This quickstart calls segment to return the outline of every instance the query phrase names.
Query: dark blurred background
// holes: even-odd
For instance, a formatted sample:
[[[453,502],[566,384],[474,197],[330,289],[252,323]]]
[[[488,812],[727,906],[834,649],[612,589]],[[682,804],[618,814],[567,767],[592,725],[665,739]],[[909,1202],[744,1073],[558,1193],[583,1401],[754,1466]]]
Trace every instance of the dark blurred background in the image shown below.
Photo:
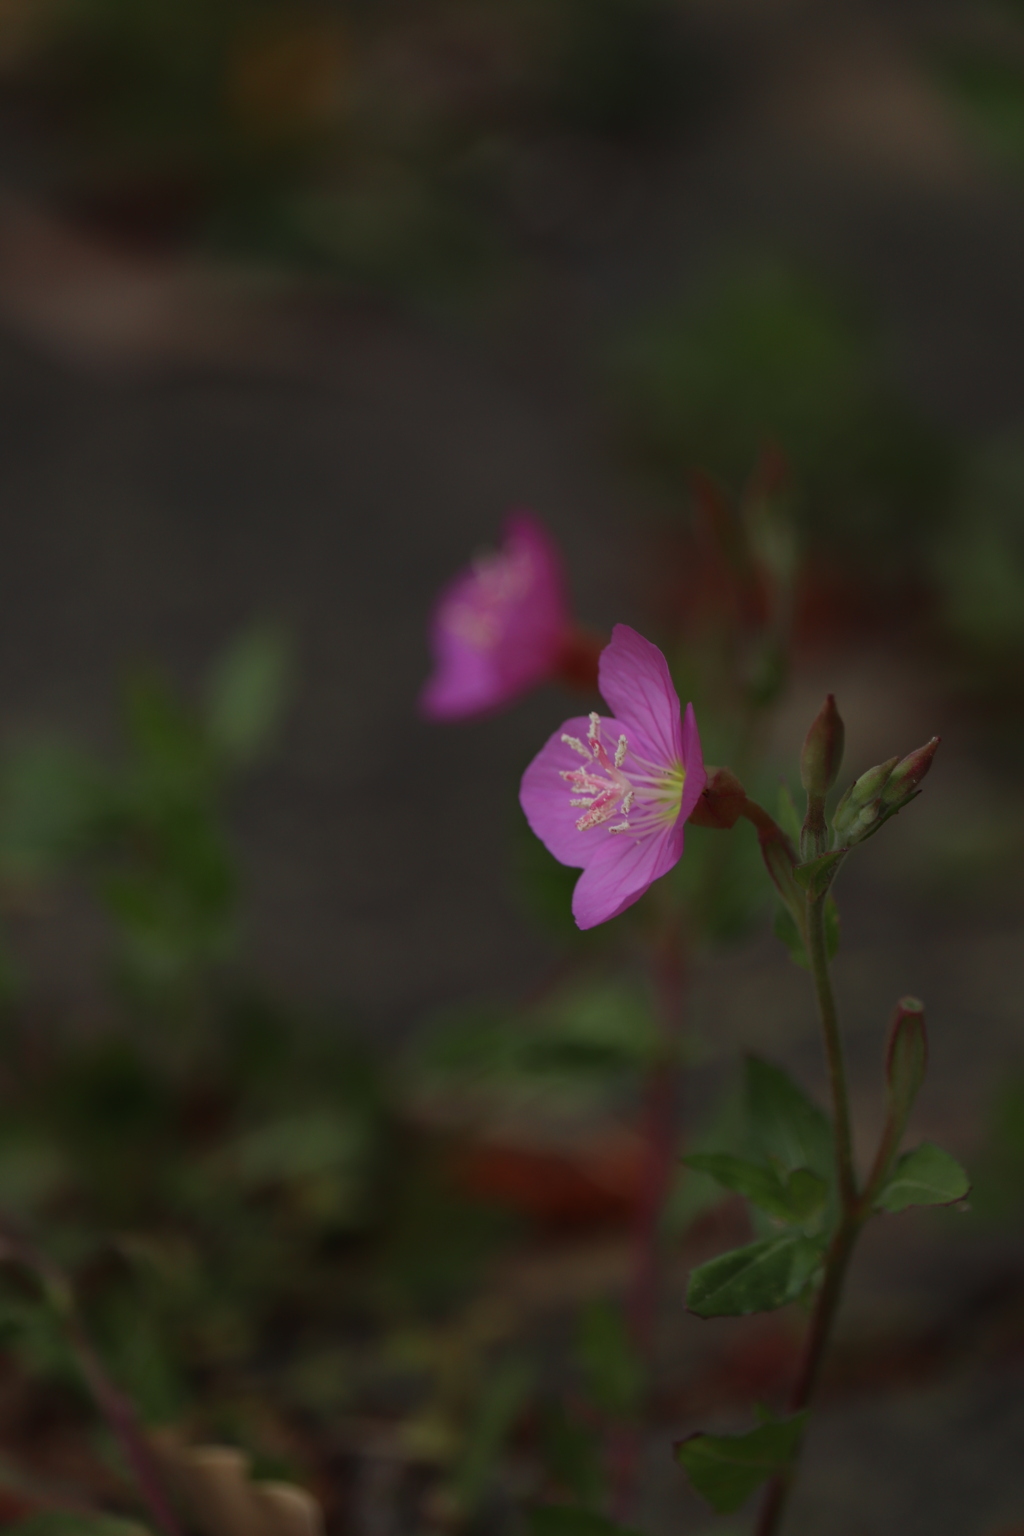
[[[195,694],[214,656],[250,624],[276,625],[291,644],[291,698],[269,759],[232,800],[230,836],[240,862],[245,964],[260,986],[309,1010],[335,1008],[372,1040],[396,1042],[443,1004],[529,994],[562,952],[516,887],[518,775],[567,706],[551,689],[488,721],[444,728],[419,721],[414,700],[429,666],[424,629],[434,594],[518,505],[534,508],[563,545],[578,613],[601,629],[622,618],[656,634],[673,599],[666,554],[687,524],[694,467],[738,491],[766,442],[784,453],[806,567],[797,598],[795,673],[771,743],[786,763],[826,688],[846,714],[851,772],[941,732],[944,752],[919,808],[849,879],[840,977],[849,992],[858,1092],[874,1092],[878,1029],[897,992],[918,991],[932,1007],[934,1084],[922,1114],[960,1152],[988,1144],[999,1083],[1021,1068],[1024,612],[1024,12],[1014,0],[418,0],[3,0],[0,10],[0,702],[7,748],[47,736],[115,752],[123,681],[152,666]],[[937,1336],[978,1328],[931,1396],[908,1363],[906,1389],[868,1407],[855,1391],[825,1413],[806,1495],[808,1530],[1008,1534],[1024,1517],[1020,1291],[1024,1230],[1016,1217],[967,1242],[930,1228],[875,1264],[851,1311],[899,1318]],[[102,922],[75,882],[31,891],[12,859],[7,942],[30,1030],[89,1035],[107,1019]],[[705,969],[696,1007],[706,1063],[749,1044],[819,1070],[802,979],[758,932]],[[1008,1116],[1007,1144],[1021,1158],[1020,1120]]]

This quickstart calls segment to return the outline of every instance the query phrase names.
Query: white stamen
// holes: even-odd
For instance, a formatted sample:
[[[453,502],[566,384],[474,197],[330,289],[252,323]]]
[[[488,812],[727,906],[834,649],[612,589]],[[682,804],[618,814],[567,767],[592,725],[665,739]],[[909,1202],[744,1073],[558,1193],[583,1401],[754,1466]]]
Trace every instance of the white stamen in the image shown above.
[[[595,797],[592,796],[588,797],[570,798],[570,806],[589,807],[593,805]]]
[[[589,716],[590,724],[588,731],[588,740],[592,741],[596,741],[600,739],[600,715],[596,712],[591,712]]]
[[[628,815],[633,805],[635,797],[635,791],[631,788],[623,798],[620,808],[623,815]]]
[[[609,827],[608,831],[612,833],[620,833],[627,832],[631,830],[628,820],[625,820],[620,823]]]
[[[561,737],[561,741],[586,760],[591,761],[592,754],[579,738],[574,737],[564,733]]]
[[[625,734],[621,734],[618,739],[614,757],[614,764],[616,768],[620,768],[628,750],[628,743]]]

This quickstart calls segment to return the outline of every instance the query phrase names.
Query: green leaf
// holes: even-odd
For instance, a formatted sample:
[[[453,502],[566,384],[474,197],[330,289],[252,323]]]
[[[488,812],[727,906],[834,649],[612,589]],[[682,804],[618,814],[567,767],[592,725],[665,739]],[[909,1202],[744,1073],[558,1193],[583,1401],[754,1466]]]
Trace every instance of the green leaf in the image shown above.
[[[834,1172],[833,1134],[828,1117],[781,1069],[757,1057],[746,1058],[744,1083],[750,1152],[765,1160],[775,1159],[788,1171],[806,1167],[830,1183]]]
[[[685,1469],[694,1488],[719,1513],[729,1513],[737,1510],[764,1481],[789,1467],[799,1446],[807,1416],[805,1411],[788,1420],[766,1423],[744,1435],[733,1436],[693,1435],[676,1446],[676,1456]]]
[[[798,1223],[806,1221],[818,1213],[827,1199],[829,1187],[828,1182],[807,1168],[797,1168],[790,1173],[786,1186],[786,1200],[790,1215],[787,1219]]]
[[[784,943],[793,962],[810,972],[810,962],[804,942],[792,912],[780,901],[777,906],[774,927],[775,935]],[[840,931],[838,907],[833,897],[829,896],[825,905],[825,933],[827,953],[830,960],[834,958],[839,949]]]
[[[596,1404],[607,1413],[618,1418],[630,1417],[638,1410],[644,1386],[645,1370],[628,1336],[620,1310],[602,1300],[587,1307],[581,1315],[576,1344],[577,1356],[587,1378],[590,1394]]]
[[[284,634],[275,627],[261,626],[245,632],[233,642],[214,665],[207,683],[206,722],[209,737],[216,751],[227,759],[244,762],[254,759],[272,735],[279,722],[287,690],[290,665],[290,648]]]
[[[708,1174],[726,1188],[744,1196],[763,1209],[774,1215],[780,1214],[779,1207],[785,1205],[785,1186],[774,1168],[757,1164],[727,1153],[696,1153],[683,1158],[685,1164],[696,1171]]]
[[[486,1487],[488,1478],[533,1385],[535,1374],[532,1364],[520,1358],[510,1358],[501,1363],[488,1382],[472,1416],[461,1459],[453,1477],[462,1510],[468,1514],[475,1509]]]
[[[924,1143],[900,1158],[895,1169],[876,1201],[876,1208],[893,1214],[914,1205],[945,1205],[964,1199],[970,1191],[970,1181],[966,1172],[951,1155],[930,1143]]]
[[[796,866],[794,870],[794,878],[813,900],[818,900],[827,893],[847,855],[848,849],[840,848],[823,854],[814,859]]]
[[[827,1184],[807,1168],[796,1169],[786,1178],[775,1167],[755,1163],[724,1153],[696,1153],[684,1159],[686,1165],[715,1179],[725,1187],[743,1195],[767,1213],[787,1222],[802,1222],[822,1207],[828,1192]]]
[[[589,1510],[567,1505],[547,1505],[534,1507],[528,1514],[531,1536],[638,1536],[635,1532]]]
[[[775,1310],[796,1299],[810,1280],[819,1264],[822,1248],[820,1243],[797,1232],[786,1232],[722,1254],[692,1271],[686,1298],[687,1309],[702,1317],[746,1315],[755,1312]]]

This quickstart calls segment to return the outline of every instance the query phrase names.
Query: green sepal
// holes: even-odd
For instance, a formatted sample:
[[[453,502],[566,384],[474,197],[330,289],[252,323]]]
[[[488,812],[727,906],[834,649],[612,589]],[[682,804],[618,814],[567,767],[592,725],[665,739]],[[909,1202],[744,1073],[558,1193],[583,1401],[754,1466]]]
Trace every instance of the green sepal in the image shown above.
[[[876,1209],[893,1214],[912,1206],[945,1205],[964,1199],[970,1191],[970,1180],[965,1170],[952,1156],[931,1143],[923,1144],[903,1155],[875,1201]]]
[[[631,1528],[624,1527],[595,1512],[575,1506],[565,1505],[539,1505],[530,1510],[528,1520],[531,1536],[638,1536]]]
[[[788,1176],[769,1165],[758,1164],[726,1153],[696,1153],[683,1159],[684,1163],[696,1171],[708,1174],[726,1188],[742,1195],[768,1214],[790,1223],[802,1223],[815,1214],[824,1203],[828,1193],[828,1184],[808,1168],[795,1169]]]
[[[820,1264],[822,1243],[796,1232],[786,1232],[722,1254],[692,1271],[687,1292],[686,1303],[689,1310],[700,1317],[737,1316],[777,1309],[796,1299],[808,1284]]]
[[[804,941],[797,923],[792,913],[786,905],[781,902],[777,905],[774,923],[774,932],[787,948],[792,960],[803,969],[810,971],[810,961]],[[838,908],[834,898],[830,895],[826,901],[824,914],[826,947],[829,960],[834,958],[839,949],[840,929]]]
[[[845,847],[826,852],[811,860],[796,865],[793,872],[796,881],[812,900],[819,900],[827,894],[849,850]]]
[[[684,1468],[695,1490],[720,1514],[731,1513],[740,1507],[761,1484],[790,1466],[799,1447],[807,1416],[806,1411],[786,1420],[766,1422],[744,1435],[726,1436],[695,1434],[676,1445],[674,1454]]]

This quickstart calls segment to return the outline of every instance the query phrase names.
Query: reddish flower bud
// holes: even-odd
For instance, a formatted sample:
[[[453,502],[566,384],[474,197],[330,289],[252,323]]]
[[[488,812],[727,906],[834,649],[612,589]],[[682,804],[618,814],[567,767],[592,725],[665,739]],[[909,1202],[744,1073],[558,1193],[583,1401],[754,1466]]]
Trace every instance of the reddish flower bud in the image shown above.
[[[746,791],[731,769],[707,767],[708,778],[705,787],[690,818],[692,824],[722,830],[731,829],[743,814],[747,804]]]
[[[881,804],[884,811],[897,811],[918,792],[918,787],[929,771],[940,741],[939,737],[935,736],[923,746],[900,760],[890,774],[881,792]]]
[[[845,732],[843,722],[836,707],[834,695],[829,694],[807,733],[802,752],[800,768],[802,786],[810,797],[823,798],[835,782],[842,762]]]

